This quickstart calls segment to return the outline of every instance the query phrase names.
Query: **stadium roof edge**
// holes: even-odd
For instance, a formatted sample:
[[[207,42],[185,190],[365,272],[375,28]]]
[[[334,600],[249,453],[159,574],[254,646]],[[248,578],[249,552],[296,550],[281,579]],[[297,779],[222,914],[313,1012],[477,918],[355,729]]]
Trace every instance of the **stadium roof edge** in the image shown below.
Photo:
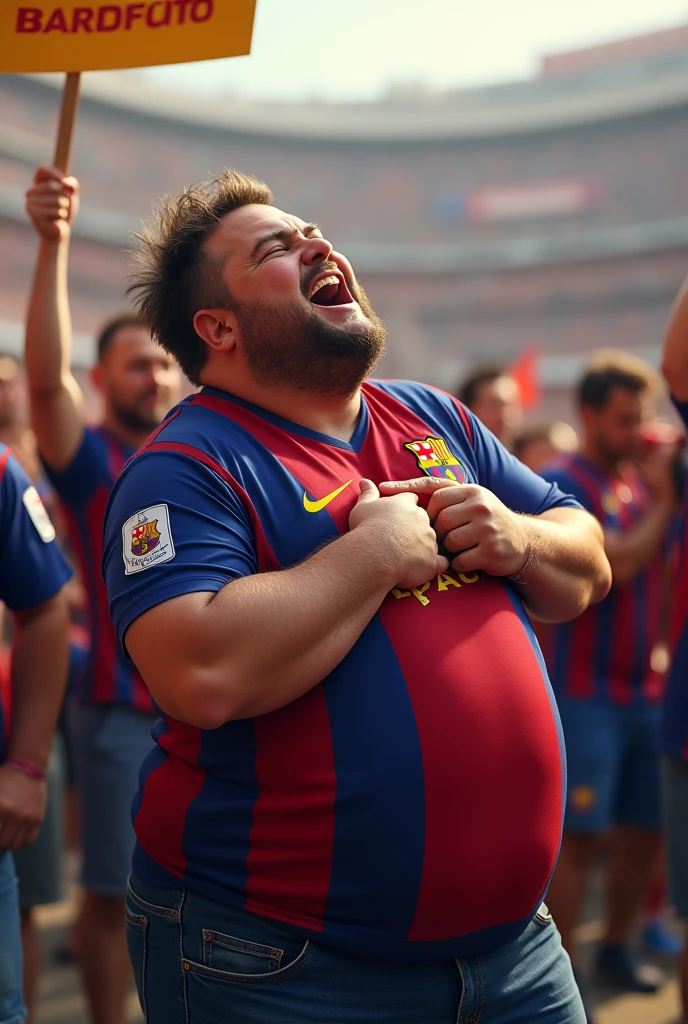
[[[344,104],[264,102],[237,97],[210,100],[194,95],[162,90],[138,73],[101,72],[84,74],[83,95],[87,101],[150,118],[208,130],[286,139],[350,142],[404,143],[507,136],[549,131],[615,120],[688,104],[688,53],[679,53],[664,61],[645,61],[571,77],[535,79],[444,93],[430,93],[414,102],[389,101]],[[37,75],[18,76],[56,91],[61,86],[62,75]]]

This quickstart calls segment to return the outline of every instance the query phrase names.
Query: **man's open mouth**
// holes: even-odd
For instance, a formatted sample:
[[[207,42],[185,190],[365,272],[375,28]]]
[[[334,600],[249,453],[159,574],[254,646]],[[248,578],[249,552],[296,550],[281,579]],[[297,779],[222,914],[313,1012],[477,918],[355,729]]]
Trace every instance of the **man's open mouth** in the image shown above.
[[[354,300],[349,291],[343,277],[337,274],[324,274],[316,279],[311,286],[308,298],[311,303],[321,306],[333,306],[351,304]]]

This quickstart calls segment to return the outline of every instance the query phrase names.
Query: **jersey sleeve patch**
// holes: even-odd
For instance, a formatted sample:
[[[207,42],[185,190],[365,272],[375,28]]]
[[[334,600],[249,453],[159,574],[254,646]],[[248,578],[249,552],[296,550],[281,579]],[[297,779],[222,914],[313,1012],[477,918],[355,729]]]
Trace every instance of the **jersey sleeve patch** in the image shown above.
[[[144,509],[136,513],[125,522],[122,529],[123,555],[126,576],[139,572],[161,563],[169,561],[175,557],[175,550],[171,531],[168,504],[159,504]]]
[[[56,532],[42,501],[35,487],[30,485],[23,493],[22,500],[24,506],[32,522],[42,541],[47,544],[53,541],[56,536]]]

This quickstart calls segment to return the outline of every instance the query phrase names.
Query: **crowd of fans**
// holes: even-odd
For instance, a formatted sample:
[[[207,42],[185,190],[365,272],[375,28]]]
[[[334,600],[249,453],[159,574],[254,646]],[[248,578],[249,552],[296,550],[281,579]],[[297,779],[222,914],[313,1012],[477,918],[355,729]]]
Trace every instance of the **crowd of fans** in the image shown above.
[[[570,624],[537,628],[562,719],[568,760],[568,788],[564,840],[548,896],[565,947],[576,965],[575,933],[591,868],[606,857],[606,924],[596,964],[597,972],[626,991],[655,992],[663,980],[655,968],[637,963],[631,942],[645,902],[652,899],[643,935],[649,948],[676,953],[680,944],[663,926],[654,883],[662,877],[659,738],[664,681],[669,659],[669,623],[674,597],[684,473],[683,433],[657,414],[657,402],[665,389],[653,368],[627,353],[604,350],[594,354],[576,388],[581,431],[580,443],[569,424],[554,422],[523,428],[517,390],[505,367],[478,369],[459,389],[459,395],[528,466],[576,497],[603,525],[614,582],[609,596]],[[586,993],[586,981],[579,976],[579,988]]]

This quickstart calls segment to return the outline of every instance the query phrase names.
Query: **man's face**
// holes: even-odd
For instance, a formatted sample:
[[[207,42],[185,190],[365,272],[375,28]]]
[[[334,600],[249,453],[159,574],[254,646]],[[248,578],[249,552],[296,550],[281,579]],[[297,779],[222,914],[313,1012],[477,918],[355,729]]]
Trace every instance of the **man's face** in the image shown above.
[[[154,343],[145,328],[129,326],[120,329],[106,350],[100,365],[102,388],[106,400],[118,420],[130,430],[151,430],[158,426],[169,409],[180,399],[180,371],[172,358]]]
[[[611,389],[607,403],[600,409],[589,408],[585,410],[585,424],[590,436],[605,459],[611,463],[640,456],[642,449],[641,426],[649,409],[643,399],[642,395],[621,387]]]
[[[491,381],[485,382],[480,387],[470,408],[481,422],[504,444],[509,447],[522,422],[522,407],[520,403],[518,387],[516,383],[511,377],[503,376]]]
[[[222,278],[228,290],[238,329],[237,346],[241,348],[252,377],[262,386],[286,388],[326,396],[351,395],[377,362],[385,346],[385,328],[372,309],[347,260],[324,239],[318,227],[270,206],[250,205],[227,214],[206,244],[207,253],[222,262]]]

